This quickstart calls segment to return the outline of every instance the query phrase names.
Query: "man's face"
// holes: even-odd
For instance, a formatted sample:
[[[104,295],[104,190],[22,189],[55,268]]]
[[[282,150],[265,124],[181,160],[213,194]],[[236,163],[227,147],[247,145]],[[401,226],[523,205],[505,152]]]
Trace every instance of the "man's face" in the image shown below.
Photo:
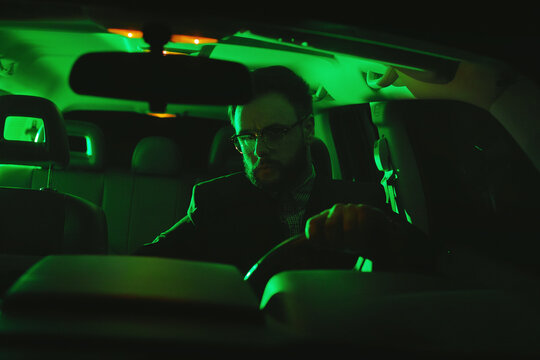
[[[264,190],[277,191],[288,189],[299,184],[307,175],[307,171],[311,171],[311,165],[308,155],[308,145],[311,141],[313,136],[313,123],[311,119],[294,127],[277,141],[270,141],[258,137],[252,149],[243,152],[243,157],[245,172],[249,180],[256,186]],[[262,96],[243,106],[238,106],[235,113],[234,124],[236,134],[252,134],[256,132],[259,136],[262,129],[277,129],[290,127],[298,121],[294,108],[283,96],[277,93],[272,93]]]

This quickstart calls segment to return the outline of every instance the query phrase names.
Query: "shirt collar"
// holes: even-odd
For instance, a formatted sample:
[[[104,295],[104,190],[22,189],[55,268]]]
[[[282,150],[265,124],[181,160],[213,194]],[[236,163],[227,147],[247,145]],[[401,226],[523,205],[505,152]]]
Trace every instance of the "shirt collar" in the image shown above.
[[[311,170],[312,170],[310,174],[305,180],[304,182],[297,187],[291,190],[291,193],[294,194],[296,193],[308,191],[308,193],[312,189],[315,177],[316,177],[316,173],[313,165],[312,163]]]
[[[301,194],[309,194],[312,190],[315,182],[316,174],[314,166],[312,164],[311,168],[311,172],[301,184],[294,188],[284,193],[279,194],[275,192],[274,196],[281,201],[294,201],[299,198]]]

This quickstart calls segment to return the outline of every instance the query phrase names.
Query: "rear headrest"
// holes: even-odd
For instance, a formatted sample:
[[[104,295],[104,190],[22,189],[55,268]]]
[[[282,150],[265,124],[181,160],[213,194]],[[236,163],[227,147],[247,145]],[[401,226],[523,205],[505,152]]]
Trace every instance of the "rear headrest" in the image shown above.
[[[160,175],[175,175],[180,173],[182,162],[180,151],[178,145],[170,138],[158,136],[153,136],[141,139],[135,148],[132,159],[132,172],[141,174]]]
[[[69,162],[69,151],[67,135],[63,118],[58,109],[52,102],[44,98],[32,96],[20,95],[5,95],[0,97],[0,163],[46,166],[50,164],[56,167],[65,167]],[[19,117],[37,119],[41,119],[43,126],[38,132],[37,137],[42,140],[37,142],[6,139],[5,128],[6,120],[11,117],[14,118]],[[43,128],[45,130],[44,137],[42,132]]]
[[[70,141],[70,159],[69,168],[98,170],[103,167],[104,155],[104,135],[101,129],[95,124],[87,122],[71,120],[66,120],[66,127],[68,138]],[[74,142],[79,147],[72,146]]]
[[[223,175],[243,170],[243,164],[242,155],[237,152],[230,140],[230,137],[234,135],[234,129],[230,126],[226,126],[219,129],[216,133],[210,149],[209,156],[208,170],[210,175],[214,176]]]

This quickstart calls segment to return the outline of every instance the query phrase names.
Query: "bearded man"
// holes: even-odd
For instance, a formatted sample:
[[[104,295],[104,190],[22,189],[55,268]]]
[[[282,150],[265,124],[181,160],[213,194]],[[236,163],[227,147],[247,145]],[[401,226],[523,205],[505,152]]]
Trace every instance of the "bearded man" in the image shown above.
[[[423,233],[398,217],[386,208],[385,196],[381,186],[376,184],[362,184],[328,179],[318,176],[312,162],[310,147],[314,139],[314,125],[312,101],[308,86],[303,79],[287,68],[280,66],[273,66],[252,71],[253,97],[249,103],[230,108],[230,118],[236,134],[230,139],[243,159],[244,171],[231,174],[200,183],[194,186],[190,205],[186,216],[150,243],[138,250],[137,254],[144,255],[174,257],[186,259],[232,264],[245,273],[268,251],[287,238],[299,236],[321,247],[315,266],[345,268],[352,268],[359,255],[372,259],[374,270],[432,270],[436,252]]]

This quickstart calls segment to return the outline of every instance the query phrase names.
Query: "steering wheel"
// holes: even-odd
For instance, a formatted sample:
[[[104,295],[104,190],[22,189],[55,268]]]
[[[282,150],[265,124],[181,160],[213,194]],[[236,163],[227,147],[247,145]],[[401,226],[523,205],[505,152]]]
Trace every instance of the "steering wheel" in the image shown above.
[[[325,269],[354,269],[360,253],[323,245],[307,239],[304,234],[299,234],[284,241],[277,245],[256,262],[243,279],[250,283],[257,293],[262,294],[267,282],[273,275],[286,270]],[[425,233],[405,222],[392,221],[389,234],[379,240],[379,248],[370,251],[373,257],[377,262],[377,271],[409,272],[429,274],[436,274],[438,270],[438,261],[442,255],[441,244],[430,240]]]
[[[287,270],[328,269],[353,269],[358,256],[332,248],[328,248],[317,245],[311,241],[307,240],[304,234],[300,234],[287,239],[276,246],[269,251],[255,263],[247,273],[244,278],[254,289],[260,295],[263,291],[269,279],[274,275],[280,272]]]

